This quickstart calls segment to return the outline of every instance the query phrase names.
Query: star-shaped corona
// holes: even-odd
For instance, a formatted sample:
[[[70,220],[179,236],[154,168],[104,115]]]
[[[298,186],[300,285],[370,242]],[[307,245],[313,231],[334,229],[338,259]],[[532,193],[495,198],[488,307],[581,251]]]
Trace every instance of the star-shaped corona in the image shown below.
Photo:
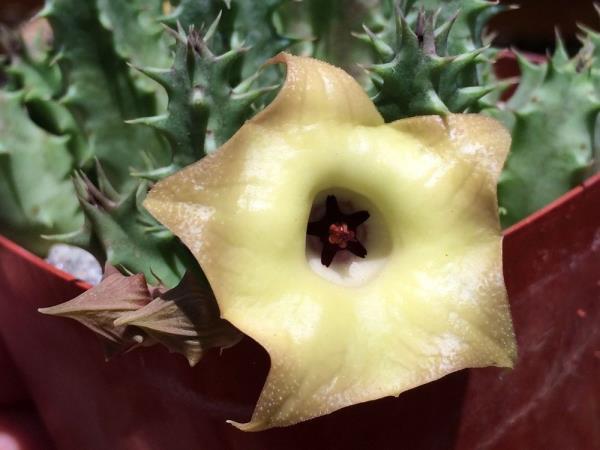
[[[271,368],[250,422],[237,427],[253,431],[297,423],[350,405],[400,393],[463,368],[489,366],[511,367],[516,356],[516,346],[502,273],[501,234],[497,211],[496,183],[510,144],[509,134],[497,121],[478,115],[423,116],[386,123],[361,87],[344,71],[317,60],[280,54],[270,62],[287,65],[287,78],[274,102],[244,125],[221,149],[155,185],[144,202],[147,209],[189,247],[204,271],[215,294],[223,317],[259,343],[271,356]],[[368,251],[362,256],[340,251],[328,268],[321,247],[311,251],[308,232],[323,215],[323,204],[333,195],[348,214],[361,211],[362,224],[334,221],[328,225],[327,241],[339,249],[355,241]]]
[[[319,237],[323,245],[320,260],[324,266],[329,267],[335,255],[339,251],[346,250],[362,258],[366,257],[367,252],[366,248],[361,244],[357,238],[357,227],[367,220],[369,216],[368,211],[360,211],[350,214],[344,214],[340,209],[335,195],[329,195],[326,200],[326,212],[320,220],[308,223],[307,234]]]

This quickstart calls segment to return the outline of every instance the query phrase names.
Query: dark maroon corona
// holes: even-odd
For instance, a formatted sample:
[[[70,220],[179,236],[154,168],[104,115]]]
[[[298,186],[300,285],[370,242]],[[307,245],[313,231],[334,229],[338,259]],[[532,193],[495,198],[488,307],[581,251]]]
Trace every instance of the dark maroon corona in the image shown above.
[[[345,250],[349,251],[355,255],[364,258],[367,253],[366,248],[358,241],[356,229],[370,217],[369,213],[363,210],[350,214],[344,214],[340,210],[335,196],[329,195],[326,200],[326,210],[324,215],[320,220],[308,223],[307,234],[318,236],[323,245],[321,256],[321,263],[328,267],[338,251]]]

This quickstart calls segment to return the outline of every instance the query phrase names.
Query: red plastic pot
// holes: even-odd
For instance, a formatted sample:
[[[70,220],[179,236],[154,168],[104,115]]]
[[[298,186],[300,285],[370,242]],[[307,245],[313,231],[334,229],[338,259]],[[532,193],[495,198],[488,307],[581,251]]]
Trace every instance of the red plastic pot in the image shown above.
[[[55,448],[79,450],[160,449],[384,449],[575,449],[600,449],[600,193],[600,174],[506,232],[504,243],[504,268],[519,347],[519,357],[515,370],[485,369],[464,370],[400,395],[355,406],[295,426],[256,433],[243,433],[225,423],[225,419],[248,420],[268,369],[268,355],[249,338],[221,355],[211,351],[193,370],[182,357],[157,348],[138,350],[105,363],[100,344],[91,333],[73,321],[39,315],[37,308],[53,305],[78,294],[88,287],[7,240],[0,237],[0,406],[0,449],[3,430],[21,430],[15,439],[33,439],[44,444],[22,448]]]

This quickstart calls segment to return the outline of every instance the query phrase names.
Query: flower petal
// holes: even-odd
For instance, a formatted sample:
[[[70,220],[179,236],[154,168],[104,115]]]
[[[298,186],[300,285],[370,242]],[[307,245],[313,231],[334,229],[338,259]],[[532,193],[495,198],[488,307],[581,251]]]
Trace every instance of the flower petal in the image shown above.
[[[284,63],[287,69],[286,80],[277,97],[266,109],[252,119],[252,123],[261,124],[266,123],[270,126],[296,124],[300,126],[330,122],[348,123],[358,125],[378,125],[383,123],[383,119],[367,95],[351,76],[342,70],[326,63],[311,58],[294,56],[287,53],[281,53],[269,61],[270,64],[279,63]]]
[[[426,140],[428,147],[436,149],[439,153],[464,159],[476,170],[486,172],[489,177],[490,187],[495,191],[497,182],[510,149],[511,136],[507,129],[499,122],[489,117],[477,114],[450,114],[445,117],[435,116],[424,116],[400,120],[390,123],[389,126],[406,133]],[[448,153],[449,148],[444,146],[448,138],[456,144],[452,147],[453,154]]]

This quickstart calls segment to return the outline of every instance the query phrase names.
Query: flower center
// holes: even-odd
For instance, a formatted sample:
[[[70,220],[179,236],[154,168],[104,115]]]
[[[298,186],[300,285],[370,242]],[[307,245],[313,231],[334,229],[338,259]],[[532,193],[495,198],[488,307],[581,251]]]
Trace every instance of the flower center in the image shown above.
[[[376,203],[362,193],[337,186],[321,185],[319,190],[312,193],[312,203],[304,227],[306,235],[304,256],[309,269],[323,280],[341,286],[362,286],[374,279],[381,273],[392,254],[393,244],[388,220]],[[377,198],[377,193],[369,193],[373,198]]]
[[[369,212],[364,210],[348,214],[343,213],[339,208],[337,200],[334,195],[328,195],[326,202],[326,211],[322,218],[313,222],[309,222],[307,229],[307,234],[319,237],[323,246],[321,254],[321,264],[327,267],[331,264],[337,252],[342,250],[346,250],[362,258],[366,256],[367,252],[366,248],[359,242],[356,236],[356,228],[370,217]]]
[[[336,223],[330,225],[329,230],[329,235],[328,239],[329,243],[336,245],[343,249],[347,248],[348,241],[353,240],[355,236],[355,232],[349,229],[347,223]]]

